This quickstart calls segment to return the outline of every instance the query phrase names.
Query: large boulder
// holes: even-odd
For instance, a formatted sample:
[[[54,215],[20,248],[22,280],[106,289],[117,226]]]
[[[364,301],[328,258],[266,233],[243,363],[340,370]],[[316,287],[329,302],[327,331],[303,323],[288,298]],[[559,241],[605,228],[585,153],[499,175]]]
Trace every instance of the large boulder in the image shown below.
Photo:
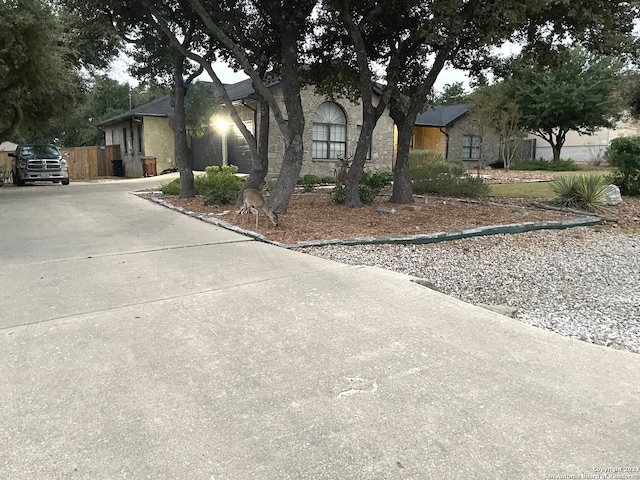
[[[605,198],[604,199],[606,205],[611,206],[616,205],[622,202],[622,198],[621,195],[620,190],[617,185],[610,184],[612,185],[607,186],[604,193]]]

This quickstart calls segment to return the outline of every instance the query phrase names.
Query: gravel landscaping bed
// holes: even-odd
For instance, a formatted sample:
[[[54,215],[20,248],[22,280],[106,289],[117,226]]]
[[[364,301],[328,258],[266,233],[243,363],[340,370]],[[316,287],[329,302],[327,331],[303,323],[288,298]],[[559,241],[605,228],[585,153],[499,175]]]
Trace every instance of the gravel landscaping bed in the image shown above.
[[[532,325],[550,330],[562,335],[605,346],[640,354],[640,237],[637,233],[599,227],[557,231],[540,231],[514,235],[497,235],[429,245],[332,246],[303,249],[306,253],[348,264],[375,266],[419,277],[440,291],[470,303],[513,307],[515,318]]]

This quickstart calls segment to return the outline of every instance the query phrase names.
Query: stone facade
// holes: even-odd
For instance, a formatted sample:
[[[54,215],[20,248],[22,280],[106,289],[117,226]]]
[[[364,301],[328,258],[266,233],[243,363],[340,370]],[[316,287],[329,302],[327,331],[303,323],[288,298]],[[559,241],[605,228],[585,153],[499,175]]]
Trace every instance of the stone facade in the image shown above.
[[[480,119],[475,119],[469,115],[466,116],[457,121],[453,127],[447,128],[448,140],[448,154],[447,159],[451,161],[462,161],[468,169],[477,168],[479,163],[483,167],[495,161],[499,160],[500,146],[500,140],[498,134],[484,125]],[[478,137],[481,145],[478,158],[473,154],[469,156],[469,148],[465,148],[465,137]]]
[[[302,92],[302,103],[305,114],[304,157],[301,175],[314,174],[320,177],[333,175],[338,159],[314,159],[312,154],[313,138],[313,116],[319,106],[329,100],[314,93],[313,88],[307,87]],[[371,149],[371,159],[367,161],[365,169],[372,171],[391,171],[394,153],[394,123],[387,113],[383,113],[373,133]],[[347,100],[340,99],[332,101],[341,107],[345,115],[347,123],[347,157],[354,155],[362,120],[362,110],[360,104],[354,104]],[[276,176],[281,167],[284,153],[284,144],[282,135],[272,114],[270,130],[269,147],[269,175]],[[282,99],[282,93],[279,89],[275,93],[283,111],[286,112]]]

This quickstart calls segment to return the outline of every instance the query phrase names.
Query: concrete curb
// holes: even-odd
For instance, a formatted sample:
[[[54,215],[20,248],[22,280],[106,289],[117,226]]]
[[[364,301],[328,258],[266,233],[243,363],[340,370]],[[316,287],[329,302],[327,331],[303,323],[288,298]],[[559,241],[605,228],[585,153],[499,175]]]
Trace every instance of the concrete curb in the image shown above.
[[[177,207],[160,198],[152,197],[152,201],[165,207],[200,220],[226,229],[246,236],[255,240],[288,249],[318,247],[332,245],[346,245],[344,246],[395,244],[429,244],[475,237],[502,234],[514,234],[540,230],[558,230],[578,227],[599,225],[603,222],[602,218],[592,215],[577,216],[576,218],[559,221],[528,222],[469,228],[447,232],[401,236],[390,236],[358,237],[351,239],[334,239],[299,242],[295,244],[285,244],[269,240],[259,233],[241,228],[212,216],[204,215],[200,213],[186,210],[182,207]],[[501,206],[508,207],[508,205],[496,204]]]

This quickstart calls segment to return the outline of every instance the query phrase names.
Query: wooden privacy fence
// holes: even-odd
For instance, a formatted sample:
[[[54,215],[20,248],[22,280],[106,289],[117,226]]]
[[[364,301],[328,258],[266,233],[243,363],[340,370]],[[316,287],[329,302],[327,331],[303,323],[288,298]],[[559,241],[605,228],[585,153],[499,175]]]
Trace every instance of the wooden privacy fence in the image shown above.
[[[81,180],[91,178],[113,175],[112,166],[112,160],[121,158],[119,145],[110,145],[108,146],[96,146],[65,148],[59,148],[63,154],[68,154],[66,158],[71,180]]]
[[[11,159],[7,154],[10,152],[0,151],[0,186],[5,182],[9,181],[11,169],[12,164]]]

